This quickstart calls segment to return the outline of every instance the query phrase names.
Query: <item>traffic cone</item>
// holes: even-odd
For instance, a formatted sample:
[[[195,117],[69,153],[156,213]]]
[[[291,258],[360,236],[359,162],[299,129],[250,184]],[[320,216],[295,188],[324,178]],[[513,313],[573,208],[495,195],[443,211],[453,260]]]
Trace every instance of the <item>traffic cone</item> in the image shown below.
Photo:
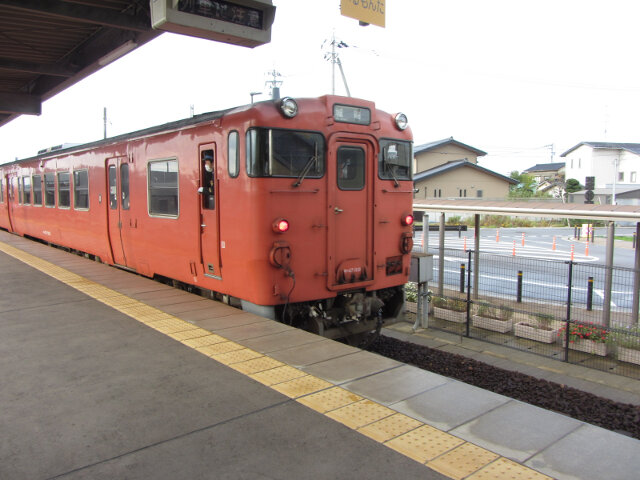
[[[500,237],[499,232],[500,234],[500,229],[498,228],[496,232],[496,242],[499,242]]]
[[[464,239],[463,250],[466,251],[467,249],[467,239],[465,235]]]
[[[513,247],[512,254],[514,257],[516,254],[516,241],[514,239],[513,243]]]
[[[571,247],[571,252],[570,257],[571,261],[574,261],[574,244],[572,244]]]
[[[522,236],[522,245],[524,248],[525,244],[525,234],[523,231]]]
[[[556,238],[555,236],[553,237],[552,250],[555,251],[556,249]]]

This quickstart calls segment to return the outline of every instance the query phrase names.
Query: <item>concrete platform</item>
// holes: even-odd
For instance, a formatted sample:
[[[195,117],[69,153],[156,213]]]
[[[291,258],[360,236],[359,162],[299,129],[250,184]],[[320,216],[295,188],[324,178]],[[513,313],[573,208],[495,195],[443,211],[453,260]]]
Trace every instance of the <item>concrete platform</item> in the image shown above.
[[[496,478],[635,479],[640,468],[640,441],[617,434],[437,375],[301,331],[75,256],[0,231],[0,354],[4,360],[0,368],[4,387],[0,391],[0,478],[410,478],[492,479]]]

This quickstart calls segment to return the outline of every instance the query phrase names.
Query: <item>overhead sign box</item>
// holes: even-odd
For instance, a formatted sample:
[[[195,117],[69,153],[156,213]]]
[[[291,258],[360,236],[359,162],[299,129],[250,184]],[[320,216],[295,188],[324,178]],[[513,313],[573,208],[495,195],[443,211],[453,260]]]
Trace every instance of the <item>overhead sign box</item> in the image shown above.
[[[272,0],[236,0],[232,1],[216,0],[151,0],[151,20],[153,28],[176,33],[252,48],[270,42],[271,36],[271,29],[275,16],[276,7],[272,5]]]
[[[341,12],[343,16],[345,16],[356,19],[365,24],[373,24],[381,27],[385,27],[385,0],[341,0]]]

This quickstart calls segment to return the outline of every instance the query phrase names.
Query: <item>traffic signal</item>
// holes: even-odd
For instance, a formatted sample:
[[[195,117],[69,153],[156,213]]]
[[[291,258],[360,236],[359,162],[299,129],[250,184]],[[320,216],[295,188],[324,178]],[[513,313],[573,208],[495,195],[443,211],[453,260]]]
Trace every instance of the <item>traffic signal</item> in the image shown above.
[[[595,176],[585,177],[585,199],[584,204],[594,204],[594,192],[593,192],[595,184]]]

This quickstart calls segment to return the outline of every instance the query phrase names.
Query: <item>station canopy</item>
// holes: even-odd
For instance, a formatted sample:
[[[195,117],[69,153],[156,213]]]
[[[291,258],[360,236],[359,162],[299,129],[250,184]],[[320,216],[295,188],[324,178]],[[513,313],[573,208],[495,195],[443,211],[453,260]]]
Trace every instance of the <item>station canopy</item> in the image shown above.
[[[135,0],[90,0],[74,1],[0,0],[0,127],[23,114],[41,114],[41,103],[163,32],[151,28],[149,1]]]
[[[271,0],[209,0],[202,2],[162,0],[0,0],[0,127],[23,114],[39,115],[44,101],[166,31],[189,35],[251,48],[269,42],[275,13]]]
[[[414,201],[413,210],[428,213],[443,213],[522,216],[545,218],[564,218],[594,220],[640,222],[640,205],[604,205],[569,203],[558,203],[534,201],[491,201],[460,199],[432,199],[424,201]]]

